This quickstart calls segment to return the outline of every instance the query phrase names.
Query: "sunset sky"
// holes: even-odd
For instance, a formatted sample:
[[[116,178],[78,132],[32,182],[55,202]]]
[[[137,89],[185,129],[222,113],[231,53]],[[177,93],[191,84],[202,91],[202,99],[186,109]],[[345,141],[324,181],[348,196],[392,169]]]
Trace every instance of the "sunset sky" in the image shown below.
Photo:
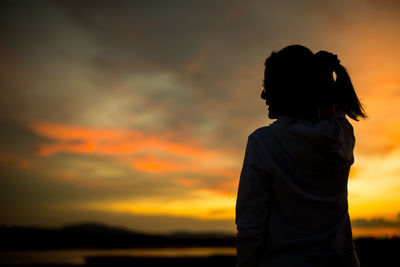
[[[354,127],[356,136],[355,160],[349,182],[349,208],[355,236],[370,235],[400,235],[400,2],[395,0],[354,0],[322,1],[318,0],[256,1],[195,0],[191,1],[104,1],[1,1],[0,16],[0,89],[0,225],[60,226],[66,224],[92,221],[146,232],[193,231],[214,231],[235,232],[234,211],[238,181],[248,135],[257,128],[270,124],[265,104],[260,98],[265,58],[272,52],[291,44],[303,44],[313,51],[326,50],[336,54],[347,69],[369,118],[360,122],[350,121]]]

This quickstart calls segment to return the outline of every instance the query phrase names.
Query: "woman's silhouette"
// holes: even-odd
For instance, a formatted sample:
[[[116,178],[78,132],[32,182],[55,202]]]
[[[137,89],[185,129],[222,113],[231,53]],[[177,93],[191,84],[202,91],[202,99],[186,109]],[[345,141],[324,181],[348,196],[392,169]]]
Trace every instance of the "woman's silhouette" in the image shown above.
[[[354,162],[353,153],[355,141],[352,127],[345,115],[355,120],[366,117],[345,68],[341,65],[336,55],[322,50],[314,55],[308,48],[298,45],[292,45],[272,54],[266,59],[263,86],[261,96],[269,107],[269,118],[277,120],[268,126],[257,129],[249,135],[239,184],[236,207],[237,245],[238,266],[298,267],[303,266],[360,266],[355,250],[348,211],[347,186],[350,167]]]

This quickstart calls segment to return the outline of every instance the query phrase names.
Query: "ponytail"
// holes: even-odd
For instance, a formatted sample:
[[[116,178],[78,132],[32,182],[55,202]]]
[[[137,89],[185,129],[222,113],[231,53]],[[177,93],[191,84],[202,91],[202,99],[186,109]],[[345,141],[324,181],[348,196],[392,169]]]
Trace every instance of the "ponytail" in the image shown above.
[[[336,81],[333,82],[333,86],[331,88],[331,99],[337,107],[345,112],[348,116],[354,120],[358,121],[359,117],[363,118],[367,117],[362,105],[359,100],[356,94],[350,78],[345,68],[340,64],[340,60],[333,54],[326,51],[320,51],[315,54],[315,57],[318,65],[324,69],[331,74],[334,72],[336,73]]]
[[[335,69],[336,77],[334,88],[336,95],[336,100],[335,98],[337,104],[348,116],[354,120],[358,121],[358,116],[364,119],[367,117],[362,105],[359,100],[356,94],[350,78],[346,70],[343,66],[339,64]]]

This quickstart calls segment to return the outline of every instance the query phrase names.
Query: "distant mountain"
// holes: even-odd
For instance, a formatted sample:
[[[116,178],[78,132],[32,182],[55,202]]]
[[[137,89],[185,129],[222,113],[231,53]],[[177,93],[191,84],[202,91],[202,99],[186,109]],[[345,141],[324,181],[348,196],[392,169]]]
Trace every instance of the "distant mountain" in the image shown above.
[[[103,234],[115,234],[119,235],[130,234],[140,234],[140,232],[136,231],[128,230],[124,228],[117,227],[113,227],[98,223],[94,222],[82,222],[84,223],[70,224],[66,225],[60,228],[62,230],[70,232],[82,233]]]
[[[178,232],[164,235],[150,234],[132,231],[126,229],[108,226],[93,222],[86,222],[84,223],[74,224],[68,225],[58,228],[17,227],[17,226],[12,227],[0,226],[0,249],[45,249],[68,248],[135,248],[146,247],[201,246],[234,246],[235,236],[222,233],[198,233]]]
[[[210,238],[215,239],[219,239],[232,238],[233,235],[228,233],[218,232],[190,232],[183,231],[179,232],[173,232],[167,235],[168,236],[172,238],[189,238],[204,239],[208,239]]]

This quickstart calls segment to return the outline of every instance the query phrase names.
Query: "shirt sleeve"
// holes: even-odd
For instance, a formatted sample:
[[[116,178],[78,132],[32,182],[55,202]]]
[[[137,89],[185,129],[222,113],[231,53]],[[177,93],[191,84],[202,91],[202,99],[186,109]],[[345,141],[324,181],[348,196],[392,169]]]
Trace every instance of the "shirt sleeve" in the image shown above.
[[[270,189],[270,175],[265,164],[266,158],[263,152],[265,148],[262,143],[258,141],[256,137],[250,135],[248,140],[240,178],[236,203],[236,215],[235,222],[237,227],[236,244],[238,262],[237,267],[245,267],[256,266],[259,259],[260,259],[266,233],[267,223],[267,218],[269,209]]]

